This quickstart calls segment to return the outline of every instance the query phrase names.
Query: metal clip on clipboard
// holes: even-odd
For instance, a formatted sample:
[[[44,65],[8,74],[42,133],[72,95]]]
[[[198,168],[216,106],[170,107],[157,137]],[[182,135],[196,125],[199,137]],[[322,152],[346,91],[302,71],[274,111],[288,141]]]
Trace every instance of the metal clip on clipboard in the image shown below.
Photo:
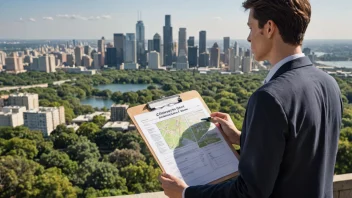
[[[150,111],[154,111],[154,110],[163,108],[164,107],[169,106],[182,102],[180,95],[172,95],[174,96],[165,97],[148,103],[147,102],[147,106]]]

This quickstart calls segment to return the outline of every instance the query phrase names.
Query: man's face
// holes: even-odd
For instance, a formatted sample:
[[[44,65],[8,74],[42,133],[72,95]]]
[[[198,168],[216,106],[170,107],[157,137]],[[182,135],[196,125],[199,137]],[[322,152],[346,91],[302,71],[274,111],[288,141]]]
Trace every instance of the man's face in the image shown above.
[[[251,44],[251,50],[254,55],[255,60],[259,61],[263,61],[266,60],[269,53],[270,52],[271,44],[270,40],[264,35],[264,29],[266,28],[260,29],[258,24],[259,22],[253,16],[253,9],[250,9],[250,12],[248,21],[248,25],[250,29],[250,33],[247,39]]]

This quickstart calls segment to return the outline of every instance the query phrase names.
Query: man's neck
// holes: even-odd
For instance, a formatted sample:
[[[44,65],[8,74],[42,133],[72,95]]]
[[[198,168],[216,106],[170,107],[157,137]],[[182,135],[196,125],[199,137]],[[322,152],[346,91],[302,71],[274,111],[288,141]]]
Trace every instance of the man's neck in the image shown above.
[[[284,44],[281,46],[279,46],[273,49],[269,56],[268,60],[272,66],[271,65],[271,69],[273,67],[279,62],[289,56],[297,54],[301,54],[302,52],[301,46],[295,46]]]

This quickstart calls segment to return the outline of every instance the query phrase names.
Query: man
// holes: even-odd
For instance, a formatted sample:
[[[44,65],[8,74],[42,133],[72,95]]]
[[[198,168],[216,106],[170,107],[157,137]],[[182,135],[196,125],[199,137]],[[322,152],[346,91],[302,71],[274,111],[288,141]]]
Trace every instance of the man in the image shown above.
[[[260,61],[267,60],[273,65],[261,88],[254,93],[249,100],[243,125],[242,133],[238,131],[227,114],[219,113],[212,113],[213,121],[218,123],[234,145],[240,143],[241,153],[239,168],[240,174],[235,180],[215,185],[187,186],[184,182],[164,172],[160,177],[165,194],[172,198],[219,197],[250,198],[333,198],[333,182],[334,168],[338,145],[339,133],[341,125],[342,105],[339,87],[334,79],[322,71],[314,67],[308,58],[302,54],[301,47],[305,32],[310,21],[311,11],[309,0],[248,0],[243,3],[243,7],[250,10],[248,25],[250,29],[249,41],[256,60]]]

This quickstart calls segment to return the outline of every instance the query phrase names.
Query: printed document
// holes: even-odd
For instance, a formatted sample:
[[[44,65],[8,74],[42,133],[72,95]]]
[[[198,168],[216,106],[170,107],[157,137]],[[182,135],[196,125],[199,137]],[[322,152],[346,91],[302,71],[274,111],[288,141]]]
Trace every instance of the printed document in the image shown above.
[[[134,116],[149,144],[166,172],[182,179],[189,185],[202,185],[210,183],[238,171],[238,160],[225,140],[218,128],[212,122],[201,121],[202,118],[206,118],[210,116],[203,104],[198,98],[196,98],[150,112]]]

